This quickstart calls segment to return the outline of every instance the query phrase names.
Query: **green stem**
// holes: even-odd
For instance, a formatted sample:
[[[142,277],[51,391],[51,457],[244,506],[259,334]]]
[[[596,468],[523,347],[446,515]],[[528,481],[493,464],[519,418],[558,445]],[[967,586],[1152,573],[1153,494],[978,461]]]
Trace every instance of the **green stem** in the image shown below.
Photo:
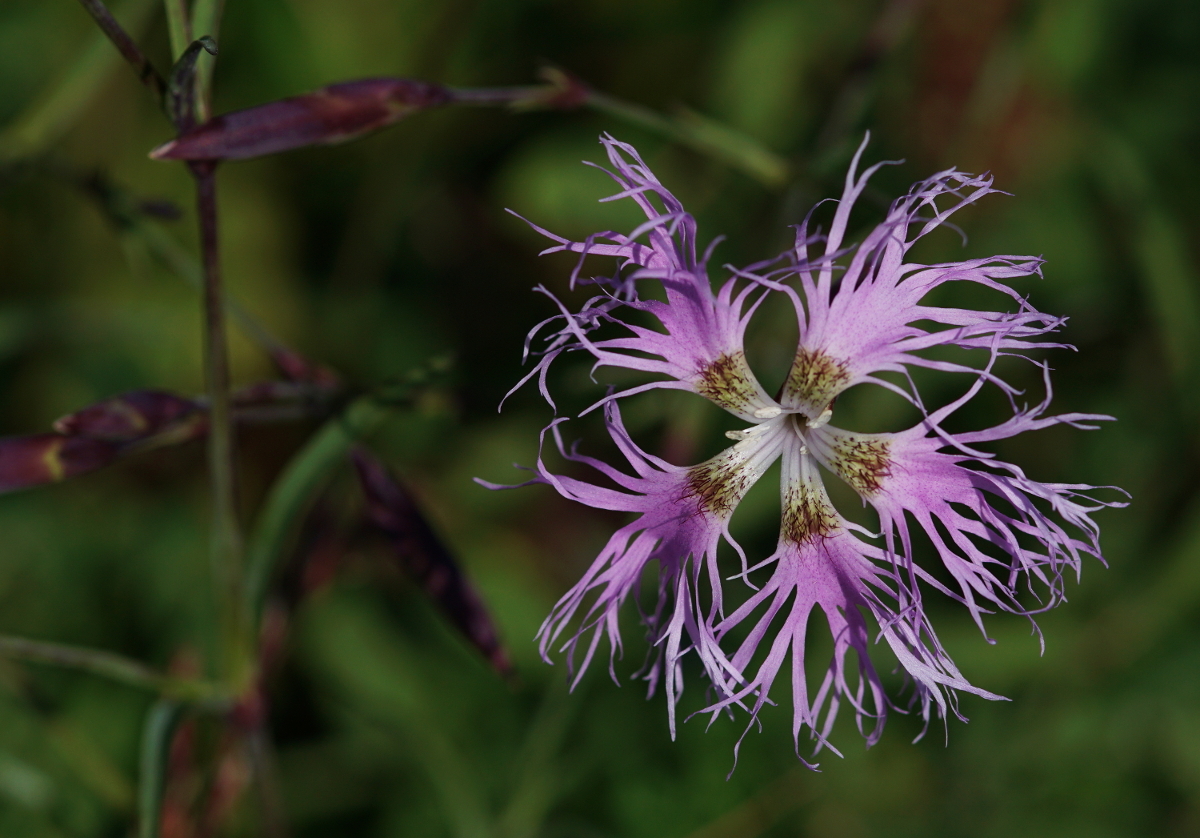
[[[215,40],[219,40],[219,29],[224,6],[224,0],[196,0],[192,10],[191,27],[192,34],[196,37],[207,35]],[[199,65],[196,77],[196,114],[198,122],[207,121],[211,115],[211,82],[215,60],[210,56],[202,56]]]
[[[192,32],[186,6],[186,0],[164,0],[164,5],[168,27],[172,57],[175,61],[183,54],[192,41]]]
[[[666,117],[646,107],[590,90],[586,100],[589,107],[628,123],[642,127],[688,146],[699,152],[723,160],[771,188],[781,188],[790,176],[789,166],[786,160],[764,147],[751,137],[693,111],[683,109],[677,117]]]
[[[166,784],[171,738],[181,712],[181,706],[171,701],[163,700],[156,703],[149,711],[144,725],[140,759],[138,796],[139,838],[158,838],[160,831],[163,794]]]
[[[592,90],[588,96],[587,102],[589,106],[598,111],[618,118],[625,122],[645,128],[653,132],[678,140],[683,139],[677,127],[672,121],[653,110],[644,106],[626,101]]]
[[[353,443],[376,427],[386,415],[386,410],[370,397],[363,397],[351,403],[343,413],[329,420],[292,459],[274,483],[260,512],[247,546],[246,610],[255,621],[261,610],[274,569],[285,552],[296,523],[308,508],[313,496],[337,466],[342,465]]]
[[[209,413],[208,461],[212,502],[211,561],[221,629],[222,671],[229,684],[236,687],[247,675],[249,645],[242,606],[242,535],[237,513],[235,458],[232,413],[230,401],[228,348],[224,317],[224,299],[219,260],[215,174],[216,163],[199,161],[191,166],[197,185],[204,277],[204,329],[205,343],[204,364]]]
[[[135,687],[170,696],[180,701],[204,701],[220,698],[217,689],[207,682],[173,678],[162,674],[136,661],[111,652],[10,636],[0,636],[0,657],[10,658],[74,669],[103,677]]]

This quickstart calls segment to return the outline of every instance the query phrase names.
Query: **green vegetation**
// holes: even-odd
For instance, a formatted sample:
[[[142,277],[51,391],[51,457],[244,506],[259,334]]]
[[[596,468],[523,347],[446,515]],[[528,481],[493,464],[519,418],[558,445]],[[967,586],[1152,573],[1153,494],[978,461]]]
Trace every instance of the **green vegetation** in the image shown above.
[[[929,0],[713,0],[417,2],[413,0],[233,0],[191,3],[198,18],[219,23],[219,56],[196,55],[216,115],[361,77],[404,76],[466,89],[537,85],[543,62],[564,69],[598,92],[585,107],[433,107],[355,142],[221,164],[217,176],[233,389],[276,377],[269,350],[285,345],[339,372],[346,389],[281,421],[238,426],[237,516],[248,539],[256,593],[275,566],[274,596],[262,610],[266,709],[246,701],[253,611],[211,578],[209,489],[204,441],[158,446],[70,480],[0,496],[0,635],[43,643],[0,642],[0,836],[51,838],[137,835],[138,812],[161,810],[163,838],[218,836],[532,838],[1186,837],[1200,832],[1200,7],[1192,0]],[[744,264],[780,250],[813,202],[837,195],[851,153],[869,128],[868,160],[905,159],[881,172],[853,225],[878,222],[886,198],[938,169],[989,170],[1014,198],[992,198],[957,217],[970,241],[941,234],[917,255],[929,262],[1000,253],[1045,255],[1045,279],[1020,287],[1041,310],[1071,317],[1063,335],[1079,352],[1055,351],[1055,412],[1108,412],[1120,420],[1090,433],[1056,427],[995,448],[1038,480],[1120,485],[1134,496],[1129,509],[1099,514],[1109,569],[1092,560],[1066,604],[1040,619],[1046,653],[1024,620],[999,614],[987,622],[990,646],[953,602],[930,603],[940,636],[968,679],[1013,701],[962,700],[969,724],[936,725],[915,745],[920,720],[893,714],[880,744],[867,752],[845,713],[816,774],[792,754],[786,694],[742,744],[736,772],[727,780],[743,721],[692,719],[670,742],[663,699],[630,680],[646,649],[630,642],[616,688],[599,665],[568,695],[564,666],[540,663],[531,638],[551,605],[590,561],[618,519],[567,503],[546,487],[488,493],[470,478],[518,482],[551,412],[530,386],[495,408],[519,377],[524,334],[554,310],[534,285],[565,293],[573,256],[536,257],[545,241],[504,208],[567,237],[638,224],[629,207],[600,202],[611,181],[578,161],[601,161],[600,132],[632,142],[699,220],[702,243],[724,233],[713,264]],[[0,23],[0,435],[43,433],[57,418],[131,390],[154,388],[197,398],[206,392],[195,186],[185,164],[147,157],[176,134],[155,100],[73,0],[4,0]],[[400,568],[383,539],[356,533],[362,503],[350,461],[336,461],[360,434],[405,483],[488,605],[516,672],[499,676]],[[628,403],[626,421],[658,450],[696,462],[727,422],[716,408],[677,395]],[[164,75],[186,45],[180,1],[123,0],[110,8]],[[752,491],[733,524],[748,545],[773,544],[776,497]],[[899,402],[846,396],[851,428],[894,430],[907,416]],[[786,364],[769,309],[750,330],[750,359],[782,380]],[[564,412],[583,408],[594,393],[585,361],[564,359],[554,373]],[[606,445],[598,421],[580,421],[583,451]],[[960,393],[942,377],[922,391],[930,402]],[[704,706],[696,671],[681,711]],[[1027,369],[1028,400],[1040,399],[1040,374]],[[452,367],[411,388],[413,370],[440,369]],[[989,421],[983,399],[963,420]],[[112,653],[71,665],[83,648]]]

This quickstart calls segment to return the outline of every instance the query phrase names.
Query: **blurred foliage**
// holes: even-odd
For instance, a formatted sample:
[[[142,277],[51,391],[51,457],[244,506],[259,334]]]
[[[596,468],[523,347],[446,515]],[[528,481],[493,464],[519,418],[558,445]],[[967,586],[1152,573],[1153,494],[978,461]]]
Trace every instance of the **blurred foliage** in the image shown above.
[[[389,423],[375,446],[405,477],[494,610],[520,678],[506,684],[448,627],[412,584],[355,549],[336,580],[302,605],[270,696],[279,789],[295,836],[750,838],[754,836],[1188,836],[1200,833],[1200,493],[1196,482],[1200,373],[1200,6],[1191,0],[855,0],[833,4],[816,0],[450,0],[244,0],[227,3],[214,82],[216,114],[364,75],[404,75],[461,86],[529,84],[543,60],[565,67],[605,93],[667,113],[691,111],[747,133],[790,160],[794,175],[780,191],[612,115],[459,109],[424,114],[356,143],[225,165],[219,172],[224,258],[230,290],[283,341],[369,385],[450,352],[459,370],[452,396]],[[727,781],[739,723],[691,721],[669,742],[661,696],[646,703],[638,683],[615,688],[599,667],[568,697],[562,669],[538,662],[531,639],[547,609],[590,560],[616,519],[565,503],[546,487],[486,493],[470,477],[508,480],[512,461],[531,463],[548,411],[531,387],[495,408],[517,378],[523,334],[552,309],[529,289],[539,282],[564,293],[572,257],[535,258],[544,242],[504,208],[567,236],[633,226],[630,207],[599,203],[610,182],[578,161],[600,159],[599,132],[632,142],[698,218],[703,239],[728,235],[715,260],[743,264],[778,252],[809,205],[837,193],[850,152],[870,128],[868,159],[905,159],[875,179],[875,212],[911,182],[945,167],[991,171],[1014,198],[993,198],[963,216],[967,248],[947,233],[923,258],[1010,253],[1044,254],[1047,278],[1021,288],[1041,310],[1072,316],[1065,336],[1079,351],[1054,353],[1057,410],[1113,413],[1120,421],[1088,434],[1053,429],[999,449],[1038,479],[1123,485],[1135,498],[1129,510],[1101,514],[1109,570],[1092,561],[1069,604],[1043,617],[1046,654],[1017,617],[990,619],[991,647],[955,607],[936,608],[935,624],[968,679],[1013,701],[963,700],[970,721],[911,744],[918,722],[895,715],[879,746],[864,753],[847,718],[834,736],[846,759],[823,755],[821,774],[804,771],[793,757],[785,710],[767,711]],[[0,434],[40,432],[58,416],[132,388],[200,392],[200,312],[195,292],[163,267],[144,238],[111,224],[66,172],[99,172],[135,195],[185,208],[167,232],[194,250],[193,187],[183,167],[146,158],[171,132],[153,103],[71,0],[8,0],[0,5]],[[211,652],[203,447],[194,442],[47,489],[0,497],[0,632],[117,650],[157,666]],[[0,836],[129,835],[147,696],[81,674],[0,662]],[[674,457],[693,457],[720,436],[717,410],[659,397],[630,403],[629,424]],[[241,435],[248,511],[313,427],[299,423]],[[160,68],[169,66],[165,18],[153,2],[129,0],[113,7]],[[750,353],[769,373],[787,362],[772,314],[765,311]],[[234,338],[235,384],[268,375],[269,361],[245,339]],[[752,496],[737,526],[769,545],[771,492]],[[862,426],[896,425],[892,401],[861,398],[846,408]],[[556,372],[570,409],[596,393],[580,364]],[[930,382],[927,400],[951,398],[960,382]],[[645,650],[634,641],[617,671],[627,678]],[[231,834],[253,834],[253,816],[233,817]],[[198,730],[198,748],[219,752],[213,731]],[[593,451],[602,440],[577,421]]]

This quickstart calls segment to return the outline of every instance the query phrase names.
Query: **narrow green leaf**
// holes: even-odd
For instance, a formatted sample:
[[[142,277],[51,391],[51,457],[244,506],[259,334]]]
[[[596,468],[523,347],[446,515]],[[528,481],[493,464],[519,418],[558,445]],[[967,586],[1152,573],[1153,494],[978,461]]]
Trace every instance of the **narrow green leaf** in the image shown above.
[[[155,703],[148,712],[143,730],[139,772],[138,805],[138,838],[158,838],[160,831],[162,800],[165,785],[172,734],[181,714],[181,705],[169,700],[162,700]]]
[[[137,239],[163,266],[197,290],[203,288],[203,270],[198,260],[153,218],[164,217],[160,206],[155,213],[148,211],[148,203],[121,186],[102,176],[88,172],[75,170],[58,162],[52,164],[44,162],[33,169],[40,174],[63,180],[82,190],[95,201],[103,214],[120,232]],[[274,353],[283,349],[279,342],[231,296],[226,295],[225,304],[230,316],[248,338],[269,352]],[[3,342],[0,334],[0,348]]]
[[[546,817],[555,800],[562,794],[564,784],[563,765],[560,756],[572,718],[581,702],[568,700],[565,682],[557,681],[546,693],[541,706],[529,725],[520,751],[512,766],[513,785],[498,820],[498,834],[504,838],[523,838],[540,834]]]
[[[1200,284],[1189,255],[1185,234],[1177,220],[1160,206],[1147,206],[1135,233],[1135,251],[1141,271],[1141,277],[1149,295],[1152,309],[1157,317],[1173,370],[1177,376],[1193,370],[1200,359]]]
[[[726,163],[739,169],[771,188],[780,188],[787,183],[789,176],[789,166],[787,161],[744,133],[688,108],[680,108],[675,118],[676,123],[691,145]]]
[[[327,422],[292,459],[274,483],[257,518],[249,540],[246,555],[246,586],[247,608],[253,619],[260,613],[274,569],[284,553],[299,522],[317,492],[336,468],[341,466],[354,443],[377,426],[386,413],[372,398],[362,398],[351,404],[343,413]]]
[[[84,671],[134,686],[159,691],[166,685],[167,679],[142,664],[111,652],[26,639],[18,637],[0,637],[0,656],[65,667]]]
[[[273,573],[315,496],[335,469],[345,464],[350,450],[357,441],[374,430],[386,417],[388,408],[410,404],[431,379],[445,371],[445,362],[435,358],[426,368],[418,369],[405,378],[371,395],[358,398],[316,432],[294,456],[273,484],[254,524],[246,550],[246,608],[254,621],[260,614]]]
[[[127,776],[125,768],[117,763],[95,739],[92,731],[79,725],[67,716],[60,714],[46,721],[46,735],[56,751],[84,785],[109,807],[123,815],[133,814],[136,796],[133,780]]]
[[[175,678],[160,673],[137,661],[109,651],[9,636],[0,636],[0,656],[72,669],[96,675],[134,687],[170,696],[174,701],[215,702],[222,704],[219,689],[205,681]]]

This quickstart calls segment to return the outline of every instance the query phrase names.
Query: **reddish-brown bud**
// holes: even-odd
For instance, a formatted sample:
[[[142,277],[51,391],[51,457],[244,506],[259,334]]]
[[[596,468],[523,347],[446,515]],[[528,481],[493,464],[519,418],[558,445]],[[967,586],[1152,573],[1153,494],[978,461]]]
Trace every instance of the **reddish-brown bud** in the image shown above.
[[[198,412],[201,408],[196,402],[163,391],[143,390],[129,393],[91,405],[77,412],[58,419],[52,427],[61,434],[117,443],[125,443],[144,439],[163,431]]]
[[[82,437],[69,437],[51,433],[0,438],[0,492],[7,492],[59,481],[92,471],[111,462],[117,455],[119,448],[117,444],[101,440]]]
[[[389,536],[396,554],[407,572],[446,615],[454,625],[500,674],[511,674],[512,668],[492,620],[481,599],[409,495],[377,458],[360,449],[353,452],[353,459],[366,500],[367,519]]]
[[[313,145],[339,143],[388,126],[416,111],[445,104],[452,99],[451,90],[440,85],[399,78],[376,78],[334,84],[313,92],[218,116],[151,151],[150,156],[155,159],[206,160],[245,159]]]

